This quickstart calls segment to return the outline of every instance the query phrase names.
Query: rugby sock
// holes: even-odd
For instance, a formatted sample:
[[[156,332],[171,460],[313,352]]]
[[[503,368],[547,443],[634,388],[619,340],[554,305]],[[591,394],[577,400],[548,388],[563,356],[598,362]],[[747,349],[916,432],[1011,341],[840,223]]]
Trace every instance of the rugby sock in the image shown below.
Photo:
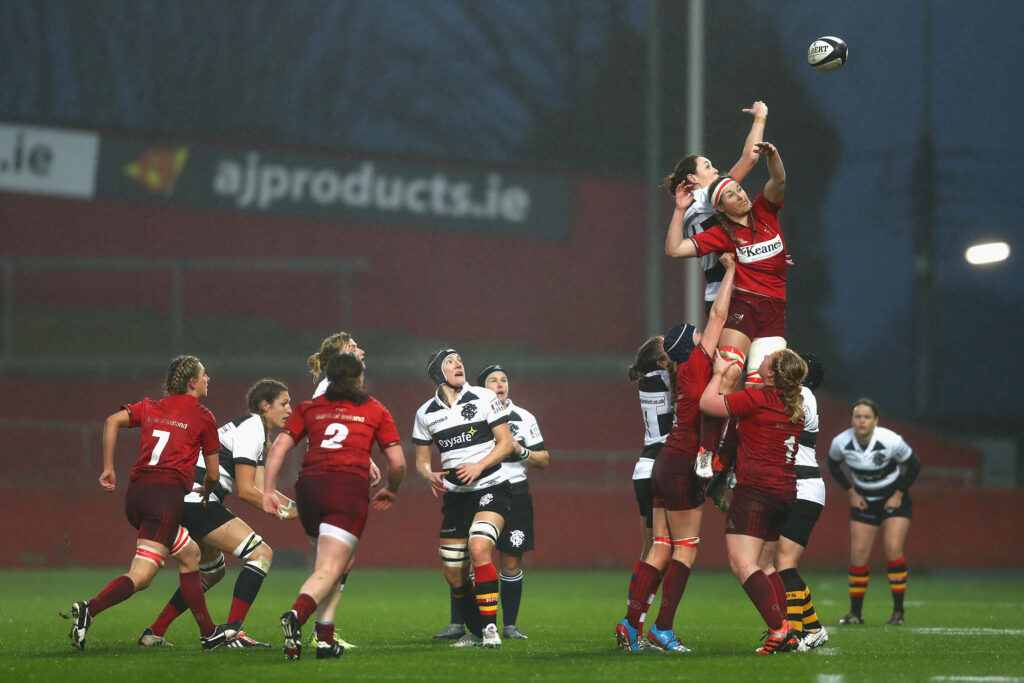
[[[318,642],[332,643],[334,641],[335,627],[334,622],[325,623],[317,622],[315,624],[315,631]]]
[[[894,611],[904,612],[904,596],[906,587],[907,575],[906,560],[902,557],[898,559],[887,563],[888,580],[892,594]]]
[[[804,597],[804,603],[802,616],[803,630],[808,631],[815,631],[820,630],[822,626],[814,608],[809,588],[805,588],[803,593]]]
[[[719,445],[723,439],[723,429],[725,422],[724,418],[710,417],[701,413],[700,432],[700,447],[712,454],[718,453]]]
[[[687,565],[677,560],[671,560],[663,579],[662,588],[662,598],[655,626],[660,630],[672,629],[675,615],[685,589],[691,569]]]
[[[851,564],[849,571],[849,589],[851,604],[851,613],[861,615],[865,595],[869,580],[869,565],[857,566]]]
[[[120,575],[112,581],[92,599],[88,601],[89,605],[89,614],[94,617],[101,612],[129,598],[135,591],[135,586],[131,579],[126,575]]]
[[[771,584],[776,601],[784,613],[786,613],[788,601],[786,595],[787,591],[782,578],[777,571],[766,575]]]
[[[215,625],[209,613],[205,598],[199,570],[189,572],[179,573],[179,584],[186,603],[197,623],[202,637],[207,637],[213,634]]]
[[[499,598],[499,585],[498,574],[492,562],[475,568],[476,590],[476,599],[480,615],[482,626],[490,624],[496,624],[496,620]]]
[[[500,585],[500,598],[503,617],[503,623],[507,626],[516,624],[522,596],[523,588],[523,572],[521,571],[515,576],[509,577],[499,573]]]
[[[450,623],[455,624],[463,624],[464,622],[461,607],[459,602],[454,595],[451,595],[450,600],[450,616],[451,620]]]
[[[769,629],[773,631],[778,631],[785,625],[786,620],[780,607],[775,597],[775,593],[770,581],[763,571],[759,570],[751,574],[743,585],[745,591],[761,615]]]
[[[248,562],[243,567],[235,583],[232,603],[226,623],[244,620],[261,587],[262,583],[266,576],[266,572]]]
[[[313,597],[304,593],[300,593],[290,609],[295,610],[297,615],[299,624],[303,625],[313,613],[318,605]]]
[[[640,570],[640,565],[643,564],[643,560],[639,560],[634,568],[633,572],[631,576],[627,596],[627,607],[629,602],[632,597],[634,590],[639,570]]]
[[[631,626],[635,628],[640,628],[644,621],[647,612],[657,591],[661,578],[661,574],[655,567],[643,561],[638,568],[636,583],[633,593],[628,605],[626,618]]]
[[[451,591],[452,597],[458,601],[460,606],[466,628],[474,635],[478,637],[482,637],[482,626],[481,619],[476,599],[474,586],[471,582],[467,582],[466,584],[458,588],[452,587]]]
[[[805,596],[807,592],[806,586],[796,569],[790,568],[777,573],[784,585],[785,595],[785,603],[779,603],[786,605],[787,617],[791,628],[801,632],[805,629],[803,619],[805,608]]]
[[[156,636],[164,636],[169,625],[181,614],[189,608],[183,594],[179,586],[167,604],[150,627]],[[205,583],[201,583],[204,593],[210,589]]]

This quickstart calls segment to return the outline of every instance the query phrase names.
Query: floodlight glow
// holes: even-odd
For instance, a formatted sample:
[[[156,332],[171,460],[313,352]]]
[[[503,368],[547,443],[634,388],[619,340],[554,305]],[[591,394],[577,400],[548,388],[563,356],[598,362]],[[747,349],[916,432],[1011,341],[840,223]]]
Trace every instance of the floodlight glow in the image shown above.
[[[965,253],[965,257],[968,262],[973,265],[977,265],[993,263],[1002,261],[1008,258],[1010,251],[1009,245],[1004,242],[995,242],[976,245],[969,247]]]

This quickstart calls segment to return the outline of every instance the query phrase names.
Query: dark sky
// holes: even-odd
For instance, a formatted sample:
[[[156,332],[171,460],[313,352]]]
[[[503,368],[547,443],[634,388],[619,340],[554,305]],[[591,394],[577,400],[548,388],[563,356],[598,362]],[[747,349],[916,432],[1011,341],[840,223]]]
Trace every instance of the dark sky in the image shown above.
[[[1024,291],[1024,269],[1020,267],[1024,174],[1024,143],[1022,139],[1022,78],[1012,55],[1024,25],[1024,4],[1008,0],[982,0],[970,3],[941,0],[932,1],[931,54],[926,56],[924,3],[871,0],[839,3],[755,0],[754,5],[775,16],[777,31],[794,50],[786,55],[823,108],[833,117],[842,140],[841,160],[829,193],[825,226],[835,297],[829,316],[847,355],[872,346],[888,331],[882,326],[910,305],[912,194],[920,189],[913,174],[913,162],[923,125],[930,120],[936,146],[938,173],[935,233],[936,275],[938,288],[982,288],[1019,305]],[[840,35],[851,50],[848,63],[837,72],[821,73],[806,66],[805,47],[819,35]],[[1011,259],[1000,265],[972,268],[963,259],[964,248],[982,237],[999,238],[1011,244]],[[800,183],[799,175],[814,169],[791,169],[789,183]]]

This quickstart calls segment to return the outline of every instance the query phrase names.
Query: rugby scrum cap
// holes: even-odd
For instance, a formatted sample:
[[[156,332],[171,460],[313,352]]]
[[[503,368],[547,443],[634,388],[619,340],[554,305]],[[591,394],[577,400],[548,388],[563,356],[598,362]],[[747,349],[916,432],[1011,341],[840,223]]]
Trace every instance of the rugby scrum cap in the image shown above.
[[[507,371],[499,364],[493,364],[485,367],[477,376],[477,386],[484,386],[489,375],[495,372],[502,372],[508,377]]]
[[[663,345],[666,353],[673,362],[682,363],[686,361],[691,353],[695,349],[694,334],[696,331],[696,327],[690,324],[683,323],[672,327],[664,336]]]
[[[427,366],[427,373],[431,380],[438,386],[446,384],[447,382],[442,369],[443,364],[447,357],[459,354],[454,348],[442,348],[435,352],[431,357]]]
[[[816,390],[824,378],[824,368],[819,358],[814,353],[804,352],[797,354],[807,363],[808,369],[807,374],[801,383],[813,391]]]

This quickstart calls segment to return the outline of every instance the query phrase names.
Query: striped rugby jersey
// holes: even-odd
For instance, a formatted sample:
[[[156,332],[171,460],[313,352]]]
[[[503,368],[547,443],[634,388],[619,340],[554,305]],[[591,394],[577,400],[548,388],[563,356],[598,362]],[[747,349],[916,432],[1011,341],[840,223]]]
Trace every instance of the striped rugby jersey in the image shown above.
[[[519,406],[514,405],[510,399],[506,399],[506,407],[509,411],[509,426],[513,437],[522,445],[531,450],[545,450],[545,444],[537,421],[533,414]],[[513,484],[527,480],[526,472],[529,465],[525,462],[503,462],[501,466],[508,474],[508,481]]]
[[[252,413],[225,424],[218,429],[218,435],[221,445],[218,459],[220,476],[218,484],[210,496],[210,500],[223,503],[225,498],[235,491],[235,464],[240,463],[257,467],[264,464],[265,429],[262,420],[258,414]],[[202,499],[200,491],[205,479],[206,469],[201,456],[196,465],[193,491],[187,494],[184,500],[189,503],[201,503]]]
[[[692,204],[685,210],[683,232],[684,238],[692,237],[708,229],[717,224],[716,212],[708,197],[708,187],[694,191]],[[698,258],[706,277],[705,302],[714,302],[725,274],[725,268],[720,264],[718,252],[710,252]]]
[[[912,450],[900,435],[886,428],[876,426],[868,445],[862,448],[856,438],[853,428],[849,428],[833,439],[829,453],[831,459],[838,462],[846,462],[849,468],[853,484],[858,492],[867,500],[878,500],[884,496],[880,493],[896,481],[900,476],[899,463],[905,462],[912,456]]]
[[[801,391],[803,399],[804,422],[803,429],[799,439],[795,463],[797,470],[797,499],[810,501],[823,505],[825,504],[825,489],[824,482],[820,475],[816,453],[816,442],[819,430],[819,422],[816,398],[808,387],[802,386]],[[819,474],[815,477],[808,476],[812,469]]]
[[[508,480],[509,475],[499,464],[485,470],[477,480],[468,486],[455,483],[454,469],[461,464],[478,462],[488,455],[497,443],[492,432],[492,427],[509,422],[510,410],[501,404],[495,393],[485,388],[472,386],[467,383],[463,385],[450,408],[439,397],[440,390],[417,410],[412,439],[417,446],[435,444],[440,452],[442,470],[449,471],[445,486],[448,491],[463,492],[485,489]]]

